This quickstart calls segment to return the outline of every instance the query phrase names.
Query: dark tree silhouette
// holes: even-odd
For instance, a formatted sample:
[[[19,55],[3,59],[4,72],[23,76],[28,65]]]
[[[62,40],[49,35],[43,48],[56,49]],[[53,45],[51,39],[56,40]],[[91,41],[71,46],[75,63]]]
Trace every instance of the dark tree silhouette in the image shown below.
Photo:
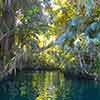
[[[14,42],[14,34],[12,30],[14,29],[15,21],[15,17],[14,12],[12,7],[13,3],[13,0],[3,0],[2,16],[0,18],[0,31],[1,31],[0,35],[1,39],[0,38],[0,43],[1,53],[0,51],[1,54],[0,55],[3,60],[4,55],[5,56],[9,56],[11,53],[12,46]]]

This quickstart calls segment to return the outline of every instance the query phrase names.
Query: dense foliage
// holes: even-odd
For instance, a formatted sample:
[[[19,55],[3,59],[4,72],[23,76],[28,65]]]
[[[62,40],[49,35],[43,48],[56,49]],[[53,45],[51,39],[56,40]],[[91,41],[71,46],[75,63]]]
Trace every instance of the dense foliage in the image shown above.
[[[100,68],[99,69],[100,61],[100,11],[99,4],[97,4],[97,0],[75,0],[77,1],[71,0],[1,0],[0,3],[0,56],[1,66],[4,65],[4,66],[11,62],[14,57],[18,59],[17,63],[15,60],[15,63],[20,64],[24,61],[24,63],[32,64],[35,68],[35,66],[54,67],[58,67],[67,71],[72,70],[76,70],[76,73],[80,68],[80,60],[81,58],[76,57],[78,53],[80,53],[84,59],[86,67],[86,70],[99,72]],[[93,50],[93,62],[91,66],[90,65],[91,61],[90,60],[89,54],[90,52],[88,48],[88,43],[90,40],[93,41],[94,45]],[[79,38],[79,43],[81,49],[77,50],[74,49],[75,45],[75,40],[76,42]],[[18,58],[19,54],[22,58]]]

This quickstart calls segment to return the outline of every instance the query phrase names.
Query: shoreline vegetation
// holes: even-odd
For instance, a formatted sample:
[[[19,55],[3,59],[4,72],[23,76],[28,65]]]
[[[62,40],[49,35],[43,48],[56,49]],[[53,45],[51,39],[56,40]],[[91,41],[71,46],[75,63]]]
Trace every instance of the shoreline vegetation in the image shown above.
[[[70,73],[72,72],[67,73],[58,68],[53,68],[49,69],[43,68],[36,69],[32,68],[26,68],[22,70],[23,71],[27,72],[25,73],[30,72],[37,72],[35,71],[42,72],[40,71],[44,72],[47,71],[47,72],[51,71],[49,72],[53,71],[51,72],[55,71],[53,72],[59,72],[63,73],[66,79],[70,79],[83,80],[90,80],[98,82],[100,82],[100,76],[99,76],[96,74],[84,72],[80,72],[76,74]],[[7,72],[3,74],[1,75],[3,75],[1,79],[0,78],[0,82],[5,81],[3,80],[11,79],[12,75],[15,76],[17,75],[19,71],[20,73],[19,69],[18,71],[17,69],[17,74],[15,75],[15,73],[14,72],[10,73],[7,73]]]
[[[48,66],[50,67],[46,66],[47,67],[43,66],[40,66],[42,67],[38,66],[35,67],[33,66],[30,67],[28,65],[25,66],[28,66],[28,67],[26,67],[22,68],[21,70],[17,68],[18,69],[13,69],[7,72],[0,73],[0,82],[2,82],[4,80],[10,78],[8,77],[12,77],[12,75],[15,76],[20,72],[23,71],[27,73],[28,72],[33,72],[33,73],[37,71],[39,72],[43,71],[41,72],[49,71],[60,72],[64,74],[65,78],[70,79],[87,80],[91,80],[95,81],[100,82],[100,76],[94,72],[95,73],[90,73],[85,70],[84,71],[80,70],[76,73],[74,72],[76,71],[72,71],[70,70],[66,72],[67,71],[63,71],[65,70],[60,68],[55,68]]]

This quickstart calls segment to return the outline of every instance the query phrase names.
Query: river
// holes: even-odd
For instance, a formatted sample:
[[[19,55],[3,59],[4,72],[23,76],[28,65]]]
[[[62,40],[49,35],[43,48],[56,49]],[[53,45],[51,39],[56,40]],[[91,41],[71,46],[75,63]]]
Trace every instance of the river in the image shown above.
[[[40,71],[37,71],[33,72],[21,72],[17,73],[17,75],[6,80],[0,83],[0,100],[100,100],[100,84],[93,81],[77,80],[66,79],[62,73],[56,71],[48,72],[47,71],[43,72],[44,71],[38,72]]]

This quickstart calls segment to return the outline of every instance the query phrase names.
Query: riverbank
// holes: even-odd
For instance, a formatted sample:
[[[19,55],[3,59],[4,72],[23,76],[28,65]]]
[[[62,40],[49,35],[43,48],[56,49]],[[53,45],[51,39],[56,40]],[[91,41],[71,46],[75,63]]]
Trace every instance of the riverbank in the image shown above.
[[[42,66],[43,67],[38,66],[34,67],[35,66],[27,66],[29,67],[25,67],[21,69],[21,70],[17,68],[15,72],[15,69],[11,69],[13,70],[9,73],[10,72],[5,72],[0,75],[0,81],[7,79],[6,80],[10,77],[8,76],[17,75],[17,73],[23,71],[27,73],[28,72],[32,72],[41,71],[39,72],[44,71],[44,72],[47,71],[53,71],[60,72],[64,74],[65,78],[70,79],[86,80],[91,80],[100,82],[100,76],[98,74],[94,73],[89,73],[86,71],[82,71],[80,70],[76,73],[75,71],[71,71],[71,70],[66,72],[66,71],[63,70],[65,69],[51,67],[49,66],[50,67]]]

